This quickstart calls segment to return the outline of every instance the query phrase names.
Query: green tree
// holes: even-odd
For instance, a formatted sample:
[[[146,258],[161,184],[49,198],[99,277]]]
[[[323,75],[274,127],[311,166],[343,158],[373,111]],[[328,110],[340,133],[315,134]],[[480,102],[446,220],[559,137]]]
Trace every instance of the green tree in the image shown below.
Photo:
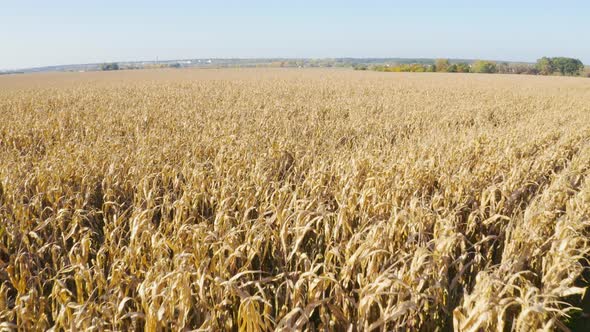
[[[472,68],[474,73],[496,73],[497,71],[497,67],[495,62],[479,60],[478,60],[473,63],[473,64]]]
[[[408,66],[408,71],[411,72],[425,72],[427,71],[427,67],[428,66],[416,63]]]
[[[553,58],[543,57],[542,58],[537,60],[536,68],[541,75],[549,75],[553,74],[556,70],[555,65],[554,67]]]
[[[469,64],[465,63],[461,62],[463,63],[458,63],[456,64],[456,68],[458,73],[469,73],[471,68],[470,68]]]
[[[118,63],[105,63],[100,66],[101,71],[102,70],[105,71],[118,70],[120,69]]]
[[[450,65],[450,61],[447,59],[436,59],[435,62],[435,68],[437,72],[447,72]]]
[[[560,72],[563,75],[579,75],[584,68],[583,63],[578,59],[562,57],[557,57],[552,59],[553,64],[556,70]]]
[[[470,72],[470,68],[468,64],[464,63],[455,63],[457,64],[452,64],[447,68],[447,72],[454,73],[468,73]]]

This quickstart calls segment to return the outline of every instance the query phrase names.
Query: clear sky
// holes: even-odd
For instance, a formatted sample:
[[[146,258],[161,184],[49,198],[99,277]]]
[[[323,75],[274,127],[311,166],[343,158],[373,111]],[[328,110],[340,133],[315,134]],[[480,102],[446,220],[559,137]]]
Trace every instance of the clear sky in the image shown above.
[[[281,1],[235,1],[213,0],[206,1],[92,0],[0,0],[0,70],[47,65],[135,60],[223,57],[429,57],[476,58],[499,60],[533,61],[542,56],[575,56],[590,65],[590,0],[540,0],[436,1],[432,0],[410,1],[321,1],[317,0]]]

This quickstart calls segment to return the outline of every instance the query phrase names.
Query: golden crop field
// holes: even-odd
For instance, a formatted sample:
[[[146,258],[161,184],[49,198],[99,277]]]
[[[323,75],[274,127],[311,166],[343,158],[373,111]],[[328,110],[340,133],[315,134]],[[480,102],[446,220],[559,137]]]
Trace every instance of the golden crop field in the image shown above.
[[[564,330],[589,317],[576,308],[584,303],[590,242],[590,80],[580,78],[432,73],[386,73],[320,69],[231,69],[223,70],[164,70],[0,76],[0,330],[168,330],[257,331],[261,330],[412,331],[505,331]]]

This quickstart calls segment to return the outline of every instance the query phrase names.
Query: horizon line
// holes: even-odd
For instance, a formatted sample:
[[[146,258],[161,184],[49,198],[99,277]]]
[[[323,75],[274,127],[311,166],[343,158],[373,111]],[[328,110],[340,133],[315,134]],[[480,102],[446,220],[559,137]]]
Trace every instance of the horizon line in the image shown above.
[[[483,58],[453,57],[398,57],[394,56],[390,57],[377,56],[357,57],[346,56],[332,57],[250,57],[246,56],[244,57],[201,57],[175,58],[144,60],[127,60],[107,61],[97,62],[71,63],[51,64],[47,65],[12,68],[0,68],[0,72],[9,72],[26,71],[56,67],[79,66],[87,66],[114,63],[140,63],[145,62],[150,63],[179,61],[200,60],[330,60],[328,59],[336,60],[341,59],[362,60],[381,59],[386,60],[390,59],[405,60],[434,60],[439,59],[458,60],[473,61],[478,60],[491,61],[501,63],[515,63],[532,64],[537,61],[529,61],[503,60]]]

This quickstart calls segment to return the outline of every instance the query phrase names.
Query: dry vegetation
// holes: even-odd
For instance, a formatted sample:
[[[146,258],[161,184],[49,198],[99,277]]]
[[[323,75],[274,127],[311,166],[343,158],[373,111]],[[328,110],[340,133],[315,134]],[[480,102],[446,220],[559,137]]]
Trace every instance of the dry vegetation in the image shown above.
[[[590,249],[590,80],[570,78],[427,74],[399,74],[327,70],[188,70],[135,72],[35,75],[0,78],[0,329],[158,330],[163,329],[242,330],[457,330],[461,331],[563,329],[581,314],[571,307],[579,302],[586,284],[583,275]]]

